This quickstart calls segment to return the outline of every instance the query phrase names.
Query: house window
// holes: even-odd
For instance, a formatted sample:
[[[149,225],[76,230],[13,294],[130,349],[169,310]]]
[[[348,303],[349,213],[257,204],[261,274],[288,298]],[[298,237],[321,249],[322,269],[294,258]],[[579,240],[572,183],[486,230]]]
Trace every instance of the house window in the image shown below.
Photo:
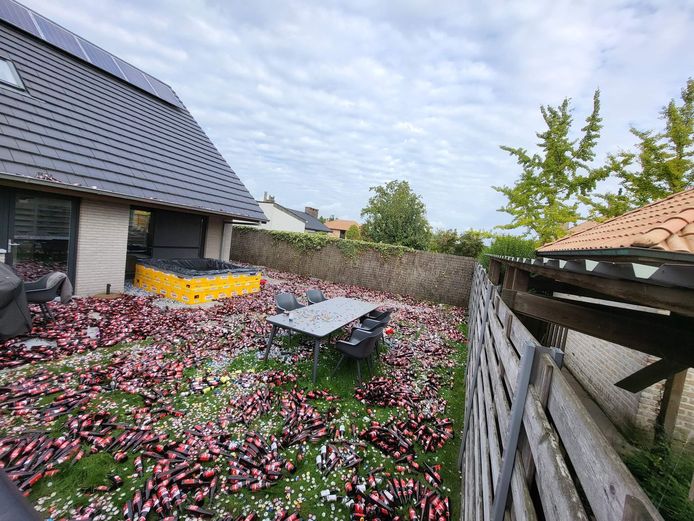
[[[0,84],[7,85],[23,90],[25,90],[24,85],[13,63],[0,57]]]
[[[18,192],[15,196],[10,227],[11,233],[7,243],[11,252],[10,260],[18,274],[26,281],[35,280],[53,271],[69,273],[72,247],[74,247],[74,230],[75,208],[72,200],[44,194]]]
[[[140,254],[146,256],[151,256],[151,211],[136,209],[130,209],[130,215],[127,252],[135,254]]]

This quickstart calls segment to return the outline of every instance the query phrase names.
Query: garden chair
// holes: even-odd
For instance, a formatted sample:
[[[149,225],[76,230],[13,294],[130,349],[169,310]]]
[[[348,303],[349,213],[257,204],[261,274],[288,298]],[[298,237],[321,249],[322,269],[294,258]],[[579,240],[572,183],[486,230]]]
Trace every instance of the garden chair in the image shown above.
[[[56,272],[52,272],[35,281],[25,282],[24,286],[26,298],[28,303],[38,304],[43,318],[47,322],[54,320],[54,316],[47,304],[60,296],[62,302],[70,301],[71,296],[71,287],[68,291],[69,295],[65,295],[65,284],[69,284],[67,277],[64,273]]]
[[[276,304],[276,313],[283,313],[288,312],[305,307],[305,305],[299,303],[295,296],[290,293],[280,293],[275,296]]]
[[[377,310],[374,310],[368,314],[363,318],[368,318],[374,320],[380,321],[385,320],[385,319],[390,317],[392,310],[385,310],[381,311]]]
[[[364,319],[361,323],[356,329],[365,331],[370,332],[376,330],[380,328],[381,334],[377,341],[375,348],[376,354],[379,355],[378,346],[381,342],[385,343],[385,335],[384,330],[390,321],[390,311],[381,314],[382,318],[381,320],[377,320],[369,318]]]
[[[284,292],[286,293],[278,293],[275,298],[276,302],[276,313],[287,313],[307,306],[301,304],[293,294]],[[292,330],[289,328],[287,328],[289,338],[290,342],[292,338]]]
[[[330,376],[335,375],[345,357],[356,360],[357,366],[357,378],[359,383],[361,383],[361,360],[365,361],[370,374],[373,374],[371,362],[371,357],[374,352],[376,343],[378,339],[382,334],[382,328],[377,328],[372,331],[367,331],[358,329],[354,329],[349,340],[341,340],[335,343],[335,347],[342,355]]]
[[[320,289],[310,289],[306,291],[306,297],[310,305],[319,303],[325,301],[327,299]]]

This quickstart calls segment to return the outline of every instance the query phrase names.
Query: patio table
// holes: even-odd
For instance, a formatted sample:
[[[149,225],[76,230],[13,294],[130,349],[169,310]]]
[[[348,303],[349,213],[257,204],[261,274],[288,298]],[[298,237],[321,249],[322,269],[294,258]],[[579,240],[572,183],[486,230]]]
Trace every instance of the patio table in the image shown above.
[[[378,308],[380,304],[344,297],[338,297],[292,311],[268,317],[267,321],[273,325],[267,344],[264,359],[267,360],[277,328],[288,329],[305,334],[314,338],[312,379],[315,384],[320,346],[322,339],[339,329]]]

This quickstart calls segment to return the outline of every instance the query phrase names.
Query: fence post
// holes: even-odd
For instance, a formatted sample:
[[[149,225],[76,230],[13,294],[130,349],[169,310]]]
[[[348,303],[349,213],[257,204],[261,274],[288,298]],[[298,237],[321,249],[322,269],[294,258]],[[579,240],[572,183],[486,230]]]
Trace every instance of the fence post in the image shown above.
[[[536,350],[536,345],[528,343],[521,357],[516,389],[510,413],[510,423],[505,446],[502,458],[500,472],[495,489],[491,521],[504,521],[506,507],[515,460],[524,411]]]
[[[463,429],[464,429],[461,441],[458,462],[458,467],[462,468],[463,459],[469,427],[470,416],[472,411],[472,401],[476,388],[480,366],[481,355],[481,351],[484,347],[486,339],[488,317],[495,288],[490,282],[488,289],[484,312],[482,319],[482,334],[479,342],[470,341],[468,345],[468,361],[472,360],[472,355],[473,351],[479,350],[480,352],[475,360],[475,367],[471,375],[473,376],[468,381],[468,385],[466,389],[466,402]],[[468,363],[467,370],[471,369]],[[480,349],[477,349],[477,345],[472,344],[478,344]]]
[[[536,354],[534,366],[531,375],[531,382],[537,390],[538,396],[543,408],[546,408],[550,388],[553,376],[553,365],[542,363],[544,354],[550,355],[559,370],[562,367],[564,354],[558,347],[552,347],[536,346]],[[535,475],[535,464],[530,446],[526,436],[523,436],[519,442],[518,452],[520,453],[522,463],[525,474],[526,482],[530,483]]]

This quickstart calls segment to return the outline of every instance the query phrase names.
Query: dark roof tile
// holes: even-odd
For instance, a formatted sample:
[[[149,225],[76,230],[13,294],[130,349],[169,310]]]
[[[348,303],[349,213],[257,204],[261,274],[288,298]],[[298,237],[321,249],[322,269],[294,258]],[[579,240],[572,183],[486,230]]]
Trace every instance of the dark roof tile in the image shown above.
[[[264,220],[265,216],[248,191],[194,119],[183,105],[174,106],[71,55],[0,20],[0,55],[10,56],[27,88],[27,94],[0,87],[0,147],[10,151],[12,160],[3,155],[2,173],[35,179],[42,169],[65,185],[80,184],[127,197],[136,195],[180,207],[186,207],[254,220]],[[153,88],[160,89],[169,88],[157,80]]]

